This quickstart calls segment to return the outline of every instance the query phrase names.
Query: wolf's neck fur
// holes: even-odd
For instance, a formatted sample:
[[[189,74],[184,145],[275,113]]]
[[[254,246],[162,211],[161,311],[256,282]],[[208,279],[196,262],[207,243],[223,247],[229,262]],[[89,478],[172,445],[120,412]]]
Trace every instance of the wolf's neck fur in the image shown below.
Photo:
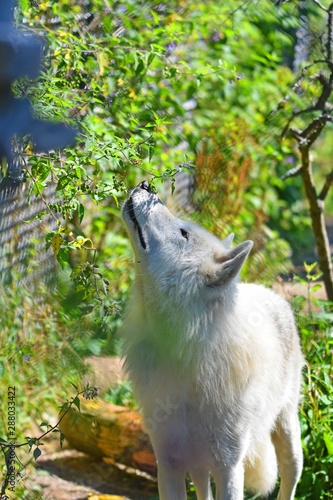
[[[143,291],[136,287],[141,285],[137,282],[135,291],[136,301],[132,302],[124,327],[126,332],[125,343],[126,365],[131,379],[136,381],[136,392],[143,398],[145,389],[156,380],[157,372],[161,380],[169,380],[171,388],[181,382],[185,374],[188,381],[202,394],[202,398],[215,398],[223,391],[227,391],[232,402],[236,393],[247,384],[251,356],[238,333],[235,305],[237,298],[237,286],[236,282],[223,293],[217,290],[212,296],[209,308],[206,302],[194,299],[178,304],[165,304],[159,308],[159,303],[145,304]],[[234,375],[237,371],[239,375],[236,384]],[[202,381],[210,381],[204,388]]]
[[[137,342],[144,341],[150,343],[156,354],[171,362],[177,362],[181,361],[186,365],[211,353],[219,342],[227,343],[234,317],[233,311],[237,293],[237,283],[233,282],[225,288],[221,287],[211,291],[211,296],[204,301],[198,297],[185,294],[180,301],[175,300],[175,294],[171,293],[166,298],[165,294],[160,299],[157,292],[149,297],[145,293],[144,287],[139,279],[135,283],[135,293],[136,301],[130,308],[130,314],[128,318],[131,328],[127,323],[126,332],[131,331],[132,343],[135,336]],[[210,303],[207,308],[207,299]]]

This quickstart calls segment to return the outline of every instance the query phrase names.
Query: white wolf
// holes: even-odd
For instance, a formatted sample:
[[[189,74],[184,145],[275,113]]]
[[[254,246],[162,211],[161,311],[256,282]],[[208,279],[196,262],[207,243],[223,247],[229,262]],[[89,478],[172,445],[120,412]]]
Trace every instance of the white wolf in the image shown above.
[[[136,278],[132,300],[124,326],[126,364],[137,400],[141,404],[146,424],[158,462],[158,479],[160,500],[186,500],[185,476],[188,472],[195,486],[198,500],[212,500],[210,474],[215,480],[217,500],[243,500],[244,485],[251,491],[267,495],[276,485],[278,463],[281,479],[278,500],[289,500],[293,498],[302,467],[302,454],[298,416],[298,407],[303,359],[291,309],[281,297],[260,285],[237,284],[237,276],[252,246],[251,240],[231,248],[232,234],[222,241],[196,225],[173,217],[145,180],[133,190],[123,209],[123,216],[135,254]]]

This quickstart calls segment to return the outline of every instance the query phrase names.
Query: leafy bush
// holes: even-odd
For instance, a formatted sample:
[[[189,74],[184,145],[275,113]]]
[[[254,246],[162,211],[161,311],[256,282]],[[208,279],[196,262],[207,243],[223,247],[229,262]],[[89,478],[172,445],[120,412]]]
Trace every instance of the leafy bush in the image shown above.
[[[0,342],[3,347],[0,358],[1,376],[0,381],[2,394],[7,394],[7,386],[17,386],[16,402],[20,416],[19,428],[20,432],[36,418],[40,418],[40,407],[41,401],[53,410],[55,400],[65,395],[64,391],[69,381],[76,382],[83,364],[71,347],[66,324],[55,306],[56,302],[53,295],[53,303],[44,297],[50,297],[49,292],[41,286],[32,292],[21,286],[9,287],[5,290],[1,287],[0,300],[1,313],[0,320]],[[5,405],[0,408],[5,416]]]
[[[306,360],[306,364],[304,380],[304,394],[301,406],[301,419],[302,439],[304,458],[304,470],[299,484],[297,498],[319,500],[333,498],[333,491],[331,478],[333,477],[333,417],[331,409],[333,402],[333,322],[332,303],[316,300],[311,296],[316,285],[310,285],[310,301],[306,304],[311,314],[298,313],[298,324],[301,335],[303,350]],[[305,297],[297,297],[298,307],[304,307]],[[315,306],[317,312],[311,312]]]
[[[136,402],[135,402],[130,382],[126,382],[122,382],[118,384],[113,388],[109,390],[107,394],[103,397],[106,401],[117,405],[126,406],[130,408],[136,408],[137,406]]]
[[[210,0],[201,5],[194,1],[157,4],[153,1],[125,2],[79,2],[46,0],[37,8],[22,2],[21,20],[48,36],[48,62],[39,82],[17,82],[16,91],[19,96],[30,96],[38,115],[80,122],[81,130],[78,146],[59,154],[35,155],[28,146],[25,155],[32,190],[39,196],[49,182],[55,183],[59,200],[44,209],[58,220],[58,229],[47,238],[61,265],[74,264],[71,249],[84,247],[87,251],[85,262],[94,260],[87,248],[102,248],[94,241],[103,232],[92,233],[91,219],[107,221],[108,229],[118,233],[117,206],[127,187],[133,185],[138,177],[146,176],[156,182],[174,174],[179,166],[195,164],[197,192],[195,200],[202,221],[212,230],[225,233],[235,228],[256,241],[254,256],[248,276],[267,278],[286,269],[285,255],[290,253],[289,246],[280,238],[279,231],[293,229],[293,240],[298,241],[299,224],[292,225],[288,204],[296,205],[301,196],[291,199],[278,174],[287,157],[294,158],[290,140],[280,143],[279,132],[283,118],[275,114],[268,126],[265,122],[274,102],[278,103],[287,92],[293,81],[292,71],[285,64],[292,51],[293,39],[291,35],[298,25],[297,11],[287,3],[275,8],[267,1],[262,2],[260,11],[250,3],[243,9],[234,1],[225,6],[215,0]],[[73,276],[84,280],[91,267],[82,265]],[[221,195],[231,198],[222,211]],[[220,159],[212,167],[211,154]],[[98,265],[105,257],[97,252]],[[273,221],[275,230],[268,228]],[[282,200],[281,191],[288,197]]]

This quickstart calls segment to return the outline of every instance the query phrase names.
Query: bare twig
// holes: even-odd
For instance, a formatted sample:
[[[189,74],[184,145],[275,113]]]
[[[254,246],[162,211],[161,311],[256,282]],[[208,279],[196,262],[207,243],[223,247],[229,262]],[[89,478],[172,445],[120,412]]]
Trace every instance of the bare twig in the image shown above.
[[[328,121],[331,121],[331,117],[329,114],[325,113],[320,116],[320,117],[316,118],[303,130],[302,134],[301,134],[304,139],[306,139],[308,144],[312,145],[318,137]]]
[[[322,91],[315,104],[305,109],[294,111],[288,121],[282,132],[281,137],[285,137],[288,132],[291,123],[295,118],[304,114],[316,111],[322,111],[326,109],[327,103],[333,89],[333,85],[332,84],[331,79],[327,79],[327,78],[322,71],[311,77],[312,80],[316,79],[321,83],[322,87]],[[295,84],[293,88],[295,88]]]
[[[294,83],[290,93],[285,96],[279,103],[277,107],[268,114],[266,118],[266,121],[273,115],[285,107],[286,103],[291,99],[292,92],[296,92],[301,88],[300,85],[304,79],[309,69],[316,65],[320,64],[324,64],[328,65],[331,71],[333,71],[333,63],[330,65],[326,59],[319,59],[321,60],[316,60],[311,63],[303,68],[299,76]],[[294,117],[299,115],[294,115],[285,127],[286,131]],[[311,111],[312,106],[303,111],[302,109],[301,113],[307,111]],[[324,75],[320,71],[317,75]]]
[[[313,0],[314,3],[321,9],[326,12],[328,12],[328,9],[323,6],[319,1],[320,0]]]
[[[323,187],[318,197],[318,199],[324,201],[330,189],[333,184],[333,168],[332,170],[326,177],[326,179]]]
[[[281,134],[281,138],[284,138],[290,130],[290,128],[289,128],[292,121],[297,117],[310,112],[315,111],[315,106],[312,106],[310,107],[302,110],[294,111],[292,114],[284,128]]]
[[[327,60],[331,63],[333,62],[332,59],[332,55],[333,35],[333,2],[332,2],[327,10],[328,15],[327,28],[328,33],[326,46]]]
[[[291,177],[295,177],[301,174],[302,165],[299,165],[287,171],[281,178],[283,180],[285,180]]]

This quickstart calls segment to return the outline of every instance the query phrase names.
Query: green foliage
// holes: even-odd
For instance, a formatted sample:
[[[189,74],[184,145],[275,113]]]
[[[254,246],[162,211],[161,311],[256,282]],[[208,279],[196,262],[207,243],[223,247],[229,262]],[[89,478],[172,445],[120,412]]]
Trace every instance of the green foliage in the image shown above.
[[[79,145],[60,154],[34,155],[28,144],[26,149],[27,171],[34,193],[41,196],[48,182],[56,183],[59,200],[45,208],[45,214],[50,213],[58,220],[58,232],[64,237],[56,256],[61,266],[74,265],[70,248],[75,238],[88,235],[91,248],[97,248],[94,235],[81,229],[102,209],[110,218],[112,231],[119,200],[138,177],[147,177],[154,183],[173,177],[179,166],[196,164],[196,181],[206,172],[206,182],[197,182],[196,204],[200,213],[200,219],[209,228],[221,234],[237,229],[242,237],[253,237],[256,242],[254,256],[248,270],[248,277],[266,279],[286,270],[286,255],[291,251],[279,235],[293,234],[290,243],[299,242],[303,232],[290,214],[296,209],[302,224],[307,222],[299,193],[293,199],[279,177],[287,158],[295,158],[289,138],[280,143],[279,134],[284,118],[275,114],[269,122],[264,122],[272,109],[290,89],[294,76],[284,63],[291,57],[293,40],[291,35],[298,25],[297,10],[287,3],[275,7],[268,1],[261,2],[260,12],[250,1],[243,9],[234,1],[225,6],[215,0],[199,4],[191,0],[184,2],[175,0],[162,6],[153,0],[136,2],[128,0],[119,5],[113,2],[80,2],[48,0],[28,9],[23,5],[21,20],[48,36],[48,56],[43,75],[38,82],[17,82],[16,92],[33,100],[37,115],[80,123]],[[209,160],[204,153],[203,141],[223,158],[217,166],[218,174],[203,167]],[[96,264],[94,256],[86,267],[81,263],[83,275]],[[237,190],[237,175],[244,176],[243,192]],[[219,211],[222,196],[229,196],[223,212]],[[252,167],[245,172],[241,168],[245,159]],[[56,243],[56,234],[49,234],[49,242]],[[104,260],[98,247],[97,263]],[[85,287],[88,296],[94,288]],[[102,284],[110,280],[107,272]],[[309,239],[303,238],[303,250]],[[234,198],[241,202],[234,206]],[[214,183],[208,181],[214,174]]]
[[[31,290],[17,284],[8,288],[0,287],[0,305],[2,313],[0,317],[0,343],[2,347],[0,357],[0,389],[2,396],[7,395],[7,387],[16,387],[16,395],[15,399],[16,409],[19,419],[17,423],[17,429],[19,433],[31,425],[31,421],[40,420],[40,407],[41,401],[46,412],[48,407],[53,411],[55,403],[66,395],[69,383],[79,382],[85,369],[83,362],[78,354],[73,348],[75,333],[73,326],[77,312],[74,307],[71,316],[63,304],[63,298],[59,290],[41,285]],[[86,322],[82,321],[86,331],[86,338],[93,336],[93,329],[89,324],[94,325],[94,318],[87,318]],[[6,404],[1,406],[1,414],[5,422]]]
[[[41,298],[49,293],[46,287],[41,286],[30,292],[24,287],[14,286],[5,289],[1,286],[0,305],[2,313],[0,319],[0,339],[2,347],[1,358],[3,376],[2,381],[10,385],[20,385],[24,380],[30,383],[26,393],[18,396],[28,403],[41,389],[45,389],[44,395],[47,401],[49,396],[52,400],[52,393],[49,386],[49,381],[52,380],[56,383],[61,381],[65,372],[69,375],[75,373],[78,366],[66,340],[65,326],[59,322],[59,317],[52,309],[50,304]],[[41,362],[50,356],[52,362],[45,365]],[[52,356],[56,352],[62,352],[64,356]],[[36,373],[36,365],[40,369]],[[26,416],[30,412],[24,412]],[[69,358],[71,361],[68,365]]]
[[[298,489],[298,498],[318,500],[332,498],[333,493],[331,479],[333,475],[333,436],[332,429],[333,420],[331,411],[333,400],[332,378],[333,344],[332,336],[333,328],[333,314],[326,312],[327,305],[322,303],[322,312],[318,312],[313,316],[306,318],[306,325],[303,317],[300,322],[303,348],[307,362],[305,376],[305,392],[301,407],[301,422],[304,458],[304,469]]]
[[[121,323],[133,274],[131,250],[119,216],[120,205],[127,191],[145,177],[160,191],[161,184],[168,180],[172,188],[175,174],[193,165],[196,187],[193,202],[196,212],[192,216],[221,237],[235,229],[237,239],[253,238],[256,244],[246,272],[246,278],[269,281],[288,269],[291,247],[299,264],[312,245],[309,221],[299,178],[281,181],[281,176],[299,161],[291,140],[279,137],[293,107],[317,97],[320,90],[314,78],[302,86],[302,92],[290,91],[295,81],[290,65],[299,19],[298,3],[292,1],[275,4],[268,0],[256,2],[174,0],[163,3],[152,0],[124,0],[121,4],[108,0],[49,0],[38,2],[20,1],[21,11],[17,13],[18,21],[47,38],[47,54],[42,74],[38,81],[23,80],[15,83],[17,97],[32,99],[36,116],[79,125],[78,144],[61,152],[35,153],[31,144],[25,141],[23,154],[30,191],[45,202],[45,210],[36,217],[52,216],[57,228],[46,236],[46,248],[56,256],[61,270],[57,288],[43,287],[27,292],[13,276],[13,286],[0,293],[0,342],[3,347],[0,358],[0,388],[3,393],[9,384],[18,386],[19,431],[27,431],[31,420],[41,421],[41,411],[67,398],[69,381],[77,382],[82,374],[82,356],[118,352],[116,332]],[[305,467],[297,498],[330,498],[328,478],[332,473],[332,440],[329,404],[332,398],[330,358],[332,349],[329,305],[313,300],[315,271],[307,267],[308,299],[297,298],[298,319],[308,366],[301,412]],[[320,181],[331,166],[331,150],[324,136],[313,157],[322,172],[315,173]],[[133,405],[129,384],[123,384],[108,394],[107,399],[115,403]],[[312,27],[318,35],[323,31],[323,20],[313,5],[309,11]],[[51,183],[56,188],[56,197],[50,205],[45,201],[44,191]],[[27,494],[19,485],[16,498],[40,498],[38,491]],[[33,453],[39,454],[38,441],[30,437]],[[301,310],[305,301],[308,305],[308,315]],[[313,50],[318,53],[318,45],[314,37]],[[79,399],[72,402],[79,410]],[[301,126],[300,116],[294,124]],[[279,113],[272,112],[279,105]]]
[[[74,410],[74,417],[77,416],[77,411],[80,411],[80,396],[84,396],[87,399],[93,399],[97,394],[97,389],[88,385],[81,391],[75,386],[76,391],[76,395],[61,405],[57,422],[53,425],[43,422],[38,426],[41,428],[46,427],[45,431],[37,437],[25,437],[23,441],[18,442],[15,432],[15,423],[10,423],[10,429],[14,429],[14,432],[8,432],[12,436],[8,441],[0,437],[0,451],[4,456],[5,460],[4,475],[4,480],[2,484],[0,493],[1,497],[10,498],[5,495],[12,490],[17,496],[16,485],[18,478],[22,478],[24,474],[24,466],[18,457],[20,449],[24,448],[28,448],[28,452],[32,451],[32,455],[35,461],[42,455],[42,451],[40,447],[44,445],[43,440],[52,433],[58,433],[60,438],[60,443],[61,447],[65,437],[59,427],[61,422],[70,410]],[[25,491],[23,488],[21,498],[25,498]],[[38,498],[38,487],[35,492]],[[20,465],[17,470],[17,463]],[[73,423],[75,422],[75,417]]]
[[[126,406],[130,408],[136,408],[137,406],[133,394],[131,386],[129,382],[121,382],[111,389],[108,392],[104,397],[106,401],[117,405]]]
[[[294,299],[294,307],[306,362],[304,373],[304,388],[300,411],[304,464],[303,473],[298,487],[297,494],[298,499],[324,500],[333,497],[331,478],[333,474],[333,458],[332,437],[333,419],[331,410],[333,402],[333,372],[332,368],[333,356],[333,322],[332,303],[315,298],[315,293],[323,286],[317,282],[320,275],[317,271],[317,262],[310,265],[305,263],[306,279],[299,278],[300,283],[307,286],[307,297],[297,295]]]

